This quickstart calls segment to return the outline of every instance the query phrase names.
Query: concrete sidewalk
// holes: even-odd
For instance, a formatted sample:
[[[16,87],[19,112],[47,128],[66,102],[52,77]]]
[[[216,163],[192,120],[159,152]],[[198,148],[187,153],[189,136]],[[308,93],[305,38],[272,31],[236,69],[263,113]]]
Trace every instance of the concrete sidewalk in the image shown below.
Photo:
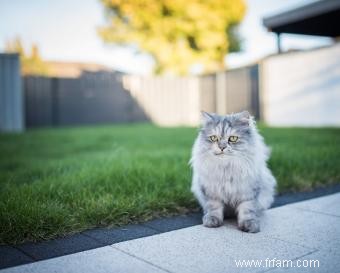
[[[269,210],[264,217],[261,232],[256,234],[250,234],[239,231],[233,220],[227,220],[223,227],[212,229],[199,225],[143,238],[133,240],[57,258],[2,270],[0,272],[32,272],[36,273],[55,272],[120,272],[124,273],[133,272],[215,272],[241,272],[245,271],[254,272],[338,272],[340,265],[340,193],[285,206]],[[248,268],[246,265],[249,259]]]

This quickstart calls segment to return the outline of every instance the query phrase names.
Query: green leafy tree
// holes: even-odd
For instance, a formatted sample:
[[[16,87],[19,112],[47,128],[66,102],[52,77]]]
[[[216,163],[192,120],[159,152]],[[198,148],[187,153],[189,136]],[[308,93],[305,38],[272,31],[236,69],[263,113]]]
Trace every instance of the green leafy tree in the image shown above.
[[[192,64],[202,64],[206,73],[224,69],[224,58],[227,53],[240,50],[240,39],[237,33],[237,26],[243,18],[245,13],[245,4],[242,0],[126,0],[100,0],[105,8],[108,22],[106,26],[99,28],[99,34],[105,42],[123,45],[132,45],[137,46],[139,50],[149,53],[154,59],[156,64],[155,73],[171,72],[177,74],[187,74]]]
[[[37,46],[38,45],[33,44],[31,47],[31,51],[29,55],[25,51],[21,41],[20,38],[17,38],[12,41],[8,41],[5,47],[5,51],[11,53],[18,53],[20,57],[22,74],[25,75],[39,75],[46,76],[49,74],[49,70],[48,65],[44,62],[40,56],[39,50]]]

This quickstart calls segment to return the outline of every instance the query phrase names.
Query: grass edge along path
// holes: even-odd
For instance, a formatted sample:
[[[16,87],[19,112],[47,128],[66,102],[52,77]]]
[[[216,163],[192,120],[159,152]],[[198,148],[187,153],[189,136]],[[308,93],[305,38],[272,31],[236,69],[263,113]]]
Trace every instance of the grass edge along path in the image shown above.
[[[161,128],[149,124],[131,125],[103,126],[32,130],[22,134],[0,134],[0,244],[13,244],[38,241],[60,237],[94,227],[109,227],[141,222],[154,218],[185,213],[197,210],[198,206],[190,191],[191,171],[188,164],[191,147],[197,133],[197,128]],[[340,180],[340,144],[340,128],[270,128],[260,125],[260,131],[272,149],[272,155],[269,164],[279,183],[278,192],[307,191],[320,186],[329,185]]]

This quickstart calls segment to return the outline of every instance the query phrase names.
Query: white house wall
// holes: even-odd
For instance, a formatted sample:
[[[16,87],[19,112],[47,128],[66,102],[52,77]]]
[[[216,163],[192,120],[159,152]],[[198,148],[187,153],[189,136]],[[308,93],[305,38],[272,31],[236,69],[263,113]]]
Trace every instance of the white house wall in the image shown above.
[[[260,79],[261,85],[261,95],[260,93],[262,112],[262,116],[265,122],[272,126],[340,126],[340,43],[333,46],[310,51],[290,53],[274,56],[267,58],[262,62],[261,67]]]

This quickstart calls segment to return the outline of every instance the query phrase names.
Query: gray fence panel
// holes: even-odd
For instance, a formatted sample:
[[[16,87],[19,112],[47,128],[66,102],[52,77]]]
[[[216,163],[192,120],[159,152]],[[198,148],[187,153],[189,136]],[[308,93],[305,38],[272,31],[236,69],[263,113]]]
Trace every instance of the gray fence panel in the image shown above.
[[[250,88],[248,70],[242,69],[237,69],[226,73],[226,83],[227,97],[226,95],[227,103],[227,108],[229,113],[234,112],[238,112],[244,110],[251,110],[250,92]]]
[[[153,77],[127,76],[124,79],[124,85],[129,91],[132,96],[136,101],[144,110],[153,123],[163,126],[172,126],[197,125],[199,118],[199,111],[200,107],[199,102],[199,81],[197,77]]]
[[[43,77],[35,77],[31,76],[29,77],[25,77],[24,80],[25,100],[26,124],[27,127],[40,127],[53,126],[54,124],[53,119],[53,115],[52,102],[53,104],[52,95],[52,82],[51,78]]]
[[[99,73],[87,73],[76,79],[68,79],[64,78],[58,80],[57,96],[58,106],[58,125],[88,124],[107,123],[118,123],[142,121],[146,121],[147,117],[142,110],[127,91],[123,87],[118,75],[114,73],[101,72]]]
[[[250,68],[251,88],[251,107],[253,115],[259,120],[263,117],[260,116],[260,106],[259,87],[259,66],[257,65],[255,65]]]
[[[20,65],[19,56],[16,54],[0,54],[0,131],[20,131],[24,130],[23,114],[23,99],[22,86],[20,72]]]
[[[247,67],[245,67],[215,74],[200,77],[200,108],[205,111],[218,113],[223,115],[225,114],[247,110],[258,119],[259,117],[259,98],[258,75],[258,65]]]
[[[216,104],[216,75],[214,74],[210,74],[212,75],[207,75],[200,77],[200,91],[199,89],[200,95],[200,109],[204,111],[211,112],[216,112],[217,105]]]
[[[225,88],[226,96],[226,109],[228,113],[237,112],[247,110],[258,119],[259,117],[259,110],[258,87],[258,69],[257,65],[248,67],[232,70],[226,72]]]
[[[25,77],[26,123],[28,127],[61,126],[88,124],[111,123],[123,123],[130,122],[147,121],[148,119],[142,108],[138,104],[128,91],[123,88],[120,75],[118,73],[104,72],[93,73],[87,72],[76,78],[57,78],[35,77]]]
[[[26,122],[29,127],[44,126],[56,126],[107,123],[119,123],[151,121],[162,126],[195,125],[199,123],[200,110],[222,114],[248,110],[257,118],[259,117],[258,80],[258,66],[253,66],[199,77],[189,77],[183,78],[124,76],[120,74],[111,72],[86,72],[77,78],[56,78],[26,77],[25,82],[26,104]]]

